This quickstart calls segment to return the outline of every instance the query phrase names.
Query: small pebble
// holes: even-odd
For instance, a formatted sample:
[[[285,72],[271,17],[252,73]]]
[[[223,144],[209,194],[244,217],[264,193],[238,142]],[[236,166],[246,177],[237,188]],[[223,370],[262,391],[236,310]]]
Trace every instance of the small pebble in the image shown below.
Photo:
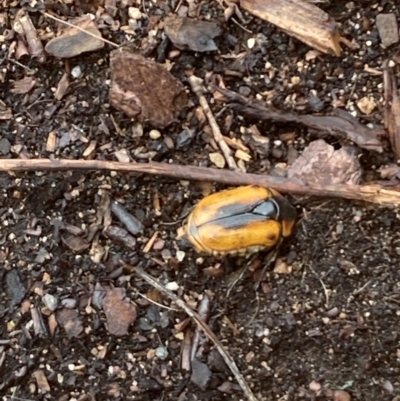
[[[176,257],[179,262],[182,262],[184,260],[185,256],[186,255],[184,251],[178,250],[176,253]]]
[[[47,293],[42,298],[43,301],[47,308],[52,312],[56,310],[58,305],[58,302],[56,297],[52,295]]]
[[[76,66],[71,70],[71,74],[73,78],[79,78],[81,76],[82,72],[82,70],[80,66],[78,66],[80,65]]]
[[[165,285],[165,288],[171,291],[177,291],[179,288],[179,284],[176,282],[170,282]]]
[[[247,40],[247,46],[250,50],[251,49],[255,46],[256,42],[257,41],[253,38],[251,38]]]
[[[129,17],[135,20],[137,20],[141,19],[143,14],[141,12],[139,9],[140,8],[133,7],[129,7],[128,12]]]
[[[153,129],[155,130],[151,130],[149,134],[150,138],[154,140],[159,139],[161,137],[161,133],[157,130]]]
[[[156,348],[155,353],[156,357],[162,360],[165,360],[168,356],[168,351],[165,347],[161,346]]]
[[[226,163],[225,159],[220,153],[216,152],[215,153],[211,153],[210,152],[209,157],[211,161],[216,167],[220,168],[224,168]]]

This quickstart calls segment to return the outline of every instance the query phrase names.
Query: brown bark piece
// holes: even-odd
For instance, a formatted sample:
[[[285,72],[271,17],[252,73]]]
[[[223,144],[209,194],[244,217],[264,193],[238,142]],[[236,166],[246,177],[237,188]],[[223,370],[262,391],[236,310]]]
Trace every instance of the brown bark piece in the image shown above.
[[[46,61],[45,53],[41,42],[38,36],[36,29],[33,24],[29,16],[25,15],[18,20],[17,24],[19,24],[22,29],[24,35],[29,48],[29,52],[33,57],[37,57],[40,63],[42,63]]]
[[[400,99],[399,97],[395,78],[392,70],[387,67],[387,61],[383,62],[384,78],[384,88],[385,106],[384,123],[386,128],[387,128],[392,149],[398,159],[400,159]]]
[[[176,47],[182,50],[190,49],[190,50],[199,52],[214,51],[219,50],[213,40],[213,39],[222,33],[222,30],[215,22],[201,21],[194,20],[190,18],[172,15],[165,18],[164,25],[166,34]]]
[[[83,330],[83,325],[78,313],[76,310],[64,308],[60,310],[56,311],[56,317],[57,321],[64,329],[68,337],[69,338],[78,337]]]
[[[330,135],[340,138],[351,140],[359,146],[368,150],[382,153],[383,149],[381,141],[377,138],[379,134],[382,134],[381,130],[375,129],[371,129],[359,123],[357,119],[344,110],[336,109],[333,115],[328,116],[300,115],[289,112],[277,110],[258,101],[250,101],[237,93],[220,87],[213,87],[225,96],[227,101],[236,102],[229,106],[238,113],[247,117],[259,120],[267,120],[280,123],[299,123],[308,127],[310,133],[322,138],[326,136]]]
[[[188,99],[183,86],[165,67],[140,55],[132,53],[126,50],[116,50],[111,52],[110,56],[111,78],[111,87],[109,93],[110,102],[115,107],[125,112],[128,116],[133,117],[140,122],[147,122],[157,128],[164,128],[174,122],[180,111],[187,105]]]
[[[324,53],[340,56],[341,52],[339,31],[335,20],[322,10],[309,2],[298,0],[240,0],[240,5],[250,13],[277,26],[291,36]]]
[[[382,43],[386,48],[396,43],[398,43],[399,39],[399,30],[397,22],[396,15],[392,13],[387,14],[378,14],[376,18],[376,24]]]
[[[326,143],[324,140],[320,139],[312,142],[294,162],[288,170],[288,178],[293,179],[298,179],[306,184],[310,182],[317,182],[322,185],[339,184],[357,185],[361,183],[362,173],[361,166],[354,147],[343,147],[338,150],[334,150],[334,147]]]
[[[45,393],[50,392],[51,389],[43,370],[40,369],[33,372],[33,376],[35,377],[38,387],[42,393]]]
[[[128,334],[129,326],[136,320],[137,314],[135,306],[129,302],[129,300],[125,298],[125,288],[115,288],[107,292],[107,293],[103,300],[102,305],[104,311],[106,315],[107,321],[108,331],[115,336],[123,336]]]
[[[83,53],[101,49],[105,45],[100,32],[97,27],[94,21],[91,20],[89,16],[84,16],[75,21],[74,20],[74,25],[89,32],[90,34],[84,32],[77,28],[68,26],[68,27],[60,30],[60,36],[50,40],[47,44],[45,48],[46,51],[56,57],[63,58],[69,58],[74,57]],[[98,36],[98,39],[92,35]]]

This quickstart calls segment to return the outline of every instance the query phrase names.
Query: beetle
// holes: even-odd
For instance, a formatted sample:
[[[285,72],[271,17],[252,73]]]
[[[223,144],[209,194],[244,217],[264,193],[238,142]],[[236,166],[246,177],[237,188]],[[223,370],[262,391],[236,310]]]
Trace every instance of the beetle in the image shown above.
[[[293,231],[297,216],[296,210],[290,202],[274,189],[253,185],[248,185],[216,192],[202,199],[194,208],[187,218],[183,227],[184,236],[194,247],[197,252],[211,254],[215,256],[236,255],[248,255],[259,251],[270,250],[280,245],[283,239],[290,236]]]

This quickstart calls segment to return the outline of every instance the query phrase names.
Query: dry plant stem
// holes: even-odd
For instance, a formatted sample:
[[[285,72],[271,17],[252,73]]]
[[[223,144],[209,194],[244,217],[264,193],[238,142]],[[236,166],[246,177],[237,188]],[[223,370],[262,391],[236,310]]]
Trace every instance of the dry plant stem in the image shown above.
[[[191,75],[188,80],[194,93],[195,93],[207,117],[211,127],[214,137],[224,156],[230,169],[235,171],[239,171],[235,161],[231,154],[231,150],[230,149],[224,140],[221,132],[212,112],[204,95],[203,96],[203,91],[202,80],[196,76]]]
[[[202,181],[212,181],[232,185],[257,185],[273,188],[280,192],[296,195],[342,198],[369,202],[387,206],[400,206],[400,191],[393,190],[377,184],[365,185],[350,185],[340,184],[322,185],[317,182],[306,184],[299,181],[292,181],[286,178],[244,173],[196,166],[186,166],[152,162],[140,164],[92,160],[62,160],[34,159],[6,160],[0,160],[0,171],[42,171],[103,170],[114,171],[135,172],[153,175],[167,176],[176,179]]]
[[[198,314],[201,319],[206,323],[207,323],[208,317],[210,310],[210,299],[208,295],[204,294],[203,298],[200,303],[198,310]],[[193,342],[191,355],[191,359],[192,361],[195,357],[199,346],[200,341],[202,337],[202,331],[198,325],[193,338]]]
[[[232,357],[228,354],[219,340],[209,327],[196,312],[191,309],[183,300],[167,289],[156,280],[141,269],[130,265],[127,263],[121,260],[122,265],[135,273],[139,277],[143,279],[155,288],[164,294],[186,312],[204,332],[209,339],[213,342],[224,360],[232,372],[245,394],[248,400],[253,401],[257,401],[257,399],[237,367],[237,366]]]

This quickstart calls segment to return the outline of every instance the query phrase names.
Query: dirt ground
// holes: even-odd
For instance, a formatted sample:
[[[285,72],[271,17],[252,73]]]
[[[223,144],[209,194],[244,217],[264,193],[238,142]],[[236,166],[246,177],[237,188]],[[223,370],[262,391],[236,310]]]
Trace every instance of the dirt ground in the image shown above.
[[[400,215],[396,209],[351,201],[287,196],[298,209],[299,218],[294,235],[280,249],[280,261],[270,268],[260,290],[254,291],[254,278],[249,273],[235,286],[226,300],[227,277],[244,263],[235,257],[220,261],[212,257],[202,257],[176,241],[178,223],[187,210],[203,197],[203,193],[225,188],[221,186],[128,173],[74,171],[49,173],[39,172],[0,174],[0,262],[0,393],[3,400],[214,400],[245,400],[243,393],[210,342],[202,341],[199,359],[206,365],[207,384],[200,386],[192,382],[190,373],[181,369],[181,350],[184,331],[196,329],[192,323],[179,332],[177,324],[186,319],[186,314],[119,263],[121,259],[148,272],[163,283],[177,283],[176,293],[195,309],[206,292],[211,298],[208,324],[236,362],[258,400],[330,400],[329,394],[315,395],[315,386],[344,391],[354,400],[400,400],[400,265]],[[161,137],[149,136],[151,127],[143,125],[143,136],[132,134],[132,120],[108,104],[110,46],[66,60],[48,56],[44,64],[28,56],[17,63],[7,56],[13,38],[5,38],[0,47],[0,98],[13,112],[13,119],[0,120],[0,152],[2,158],[54,158],[116,160],[114,151],[127,150],[135,161],[156,161],[188,165],[213,166],[208,155],[213,151],[206,130],[197,129],[198,121],[183,113],[175,123],[160,131]],[[358,44],[358,50],[344,46],[341,57],[323,55],[304,61],[310,48],[271,25],[245,13],[249,33],[231,21],[224,22],[224,9],[215,1],[199,3],[200,13],[221,24],[225,33],[215,39],[219,52],[199,53],[183,49],[174,59],[171,73],[188,88],[184,70],[193,69],[202,79],[210,72],[221,74],[227,87],[248,96],[271,90],[271,103],[280,110],[327,114],[332,110],[332,93],[341,89],[347,110],[353,110],[358,99],[371,94],[378,106],[370,116],[357,115],[362,123],[382,124],[382,75],[370,73],[364,65],[379,71],[385,58],[400,62],[398,44],[385,49],[381,45],[375,22],[377,13],[393,13],[399,18],[398,1],[330,1],[317,4],[340,23],[342,35]],[[294,133],[294,149],[300,153],[313,139],[304,127],[255,121],[240,117],[219,105],[211,104],[221,128],[232,117],[230,132],[242,139],[243,127],[257,126],[260,132],[270,139],[270,152],[245,164],[249,172],[269,172],[288,159],[288,148],[281,134]],[[41,6],[64,18],[98,10],[99,2],[50,2],[45,5],[23,1],[6,2],[0,22],[0,36],[9,29],[16,14],[25,6],[35,27],[56,29],[55,22],[40,14]],[[145,228],[130,248],[103,234],[98,218],[105,192],[141,221]],[[124,289],[126,297],[136,306],[137,317],[125,336],[112,335],[108,318],[96,299],[97,287]],[[383,155],[358,149],[365,179],[378,178],[378,168],[397,161],[387,143]],[[146,33],[147,18],[142,18],[134,36],[126,36],[121,30],[101,29],[102,36],[120,45],[130,39],[133,50],[139,52]],[[80,66],[83,75],[71,80],[66,96],[56,101],[53,93],[67,67]],[[162,19],[166,11],[177,7],[174,1],[128,3]],[[14,94],[13,82],[32,75],[37,82],[33,94]],[[54,131],[60,144],[53,152],[46,151],[47,138]],[[235,66],[235,58],[221,57],[246,52],[246,66]],[[120,7],[114,19],[127,25],[128,7]],[[199,105],[195,95],[191,91],[187,114]],[[277,68],[273,78],[266,79],[266,62]],[[261,45],[248,49],[247,42],[258,34]],[[97,143],[90,156],[82,155],[92,139]],[[145,252],[144,247],[157,231],[158,235],[153,247]],[[339,149],[341,142],[333,137],[325,140]],[[166,58],[175,47],[167,42]],[[288,85],[293,77],[301,78],[296,85]],[[113,225],[124,227],[113,214]],[[186,252],[181,262],[176,253]],[[148,57],[156,57],[158,46]],[[300,70],[300,61],[308,67]]]

